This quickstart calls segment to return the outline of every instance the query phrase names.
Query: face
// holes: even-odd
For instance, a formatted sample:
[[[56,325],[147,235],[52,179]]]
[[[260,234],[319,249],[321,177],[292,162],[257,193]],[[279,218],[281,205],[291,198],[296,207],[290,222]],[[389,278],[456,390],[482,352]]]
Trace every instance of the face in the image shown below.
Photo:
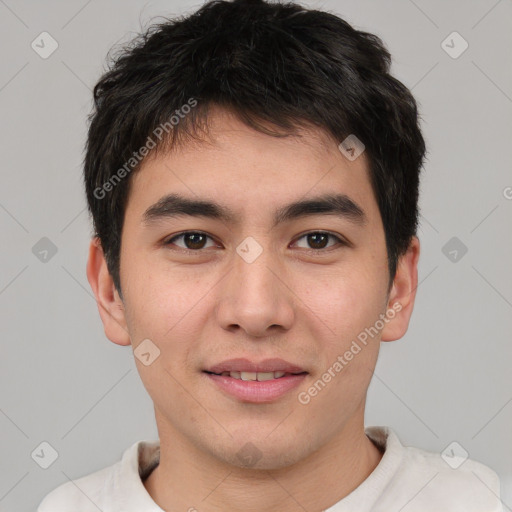
[[[257,468],[280,468],[301,460],[337,439],[348,424],[363,423],[365,396],[378,355],[380,338],[396,339],[404,333],[410,312],[406,307],[385,322],[381,320],[400,294],[401,287],[388,288],[387,256],[383,225],[369,179],[365,154],[350,162],[339,150],[336,142],[319,130],[303,131],[301,137],[276,138],[255,131],[219,109],[210,119],[209,140],[146,161],[133,177],[123,227],[120,272],[123,301],[113,292],[112,304],[104,306],[103,317],[108,338],[120,344],[131,343],[135,351],[142,341],[147,363],[159,352],[159,356],[149,365],[135,359],[142,380],[153,401],[159,430],[172,432],[219,461],[240,466],[248,442],[255,446]],[[293,203],[325,200],[326,196],[339,196],[324,209],[307,205],[286,209]],[[191,201],[214,202],[218,207],[196,208],[175,202],[177,197]],[[362,343],[361,333],[370,328],[379,330]],[[106,312],[115,303],[118,307],[107,316]],[[124,324],[126,331],[121,331],[115,324]],[[91,281],[93,264],[88,269]]]

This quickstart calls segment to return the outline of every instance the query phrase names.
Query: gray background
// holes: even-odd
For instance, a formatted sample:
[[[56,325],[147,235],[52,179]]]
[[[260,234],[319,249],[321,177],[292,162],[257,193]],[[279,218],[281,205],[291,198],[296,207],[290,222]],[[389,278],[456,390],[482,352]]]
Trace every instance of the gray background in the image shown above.
[[[202,3],[186,1],[0,1],[0,91],[2,160],[1,164],[0,217],[2,236],[0,291],[1,322],[0,393],[0,511],[33,511],[43,496],[58,485],[114,463],[128,446],[140,439],[157,437],[151,405],[136,371],[130,347],[120,347],[106,340],[85,272],[90,229],[81,182],[81,160],[92,87],[102,72],[105,56],[114,43],[126,41],[154,16],[190,12]],[[453,1],[400,0],[390,1],[330,1],[305,4],[332,10],[359,28],[381,35],[394,57],[393,73],[413,91],[420,105],[429,154],[422,180],[420,283],[410,330],[402,340],[384,344],[369,392],[366,425],[391,425],[405,444],[440,452],[455,440],[474,458],[500,473],[505,511],[512,506],[512,374],[510,370],[512,315],[512,187],[512,69],[512,4],[511,0]],[[42,31],[48,31],[60,46],[48,59],[42,59],[30,46]],[[45,471],[30,456],[43,440],[58,450],[58,459]],[[469,48],[455,60],[446,53],[440,43],[455,30],[469,43]],[[32,249],[45,236],[58,248],[41,262]],[[458,238],[457,261],[444,246],[453,236]],[[462,257],[461,243],[469,250]]]

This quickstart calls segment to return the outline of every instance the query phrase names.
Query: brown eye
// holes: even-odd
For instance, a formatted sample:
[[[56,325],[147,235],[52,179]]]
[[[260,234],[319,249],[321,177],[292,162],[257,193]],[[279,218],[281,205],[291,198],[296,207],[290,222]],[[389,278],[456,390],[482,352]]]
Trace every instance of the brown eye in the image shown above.
[[[308,245],[305,249],[310,249],[319,250],[323,249],[328,248],[327,244],[328,244],[329,239],[333,239],[337,241],[340,245],[345,245],[344,241],[339,237],[327,232],[316,231],[318,232],[311,232],[301,236],[298,240],[304,239],[305,238]]]
[[[205,244],[207,239],[212,237],[200,232],[191,231],[182,233],[171,238],[164,242],[164,245],[176,245],[182,249],[196,251],[205,248]],[[176,241],[182,239],[184,246],[175,243]]]

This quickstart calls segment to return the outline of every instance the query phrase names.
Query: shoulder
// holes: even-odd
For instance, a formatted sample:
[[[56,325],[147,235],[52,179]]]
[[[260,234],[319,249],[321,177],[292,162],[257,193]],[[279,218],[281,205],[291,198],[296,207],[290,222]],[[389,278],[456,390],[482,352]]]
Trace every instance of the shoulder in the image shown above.
[[[64,483],[49,493],[40,504],[36,512],[69,512],[70,508],[82,512],[97,512],[99,508],[101,511],[105,505],[105,492],[106,488],[105,483],[112,480],[112,475],[116,473],[117,468],[120,463],[119,462],[113,465],[78,479]]]
[[[487,466],[475,460],[455,455],[452,451],[442,454],[428,451],[414,447],[404,447],[402,463],[399,468],[394,482],[403,489],[407,489],[404,498],[408,504],[407,511],[446,510],[452,512],[479,512],[484,510],[488,512],[502,512],[503,508],[500,499],[500,481],[497,473]]]
[[[122,491],[122,486],[134,479],[138,479],[138,461],[139,447],[145,443],[141,440],[127,449],[120,460],[112,465],[80,478],[64,483],[46,495],[38,507],[37,512],[67,512],[71,510],[82,512],[96,512],[100,510],[111,510],[111,504],[117,500],[116,493]]]
[[[368,437],[383,451],[383,457],[375,470],[353,495],[354,500],[372,501],[372,512],[389,512],[389,510],[401,510],[409,512],[430,512],[435,509],[445,512],[504,512],[500,497],[500,481],[497,473],[487,466],[468,457],[457,456],[459,452],[468,455],[460,445],[451,444],[443,453],[428,451],[420,448],[403,445],[391,427],[375,426],[365,428]]]

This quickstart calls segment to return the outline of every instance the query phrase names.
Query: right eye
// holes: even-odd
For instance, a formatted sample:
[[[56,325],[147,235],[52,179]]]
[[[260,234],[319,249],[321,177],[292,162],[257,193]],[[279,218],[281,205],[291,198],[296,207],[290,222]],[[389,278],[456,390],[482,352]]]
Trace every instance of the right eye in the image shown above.
[[[187,231],[171,237],[163,242],[163,245],[167,247],[167,246],[176,245],[175,242],[179,240],[183,241],[184,246],[177,245],[181,249],[196,252],[200,250],[205,248],[205,242],[209,237],[212,241],[214,239],[205,233],[198,231]]]

